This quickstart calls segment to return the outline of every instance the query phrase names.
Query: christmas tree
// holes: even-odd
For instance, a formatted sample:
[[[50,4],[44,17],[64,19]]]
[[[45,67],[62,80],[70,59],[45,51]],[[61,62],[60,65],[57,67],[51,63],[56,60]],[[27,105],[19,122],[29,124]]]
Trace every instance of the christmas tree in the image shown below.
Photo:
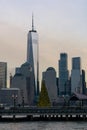
[[[38,103],[38,107],[50,107],[51,105],[50,101],[47,90],[45,85],[45,81],[43,80],[42,79],[41,90]]]

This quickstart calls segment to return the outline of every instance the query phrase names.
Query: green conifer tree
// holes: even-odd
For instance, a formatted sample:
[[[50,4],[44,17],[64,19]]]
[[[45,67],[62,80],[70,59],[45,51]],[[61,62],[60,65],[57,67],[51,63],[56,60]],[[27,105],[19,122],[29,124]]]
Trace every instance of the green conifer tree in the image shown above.
[[[38,107],[50,107],[51,105],[50,101],[47,90],[45,85],[45,81],[43,79],[41,86],[41,90],[38,103]]]

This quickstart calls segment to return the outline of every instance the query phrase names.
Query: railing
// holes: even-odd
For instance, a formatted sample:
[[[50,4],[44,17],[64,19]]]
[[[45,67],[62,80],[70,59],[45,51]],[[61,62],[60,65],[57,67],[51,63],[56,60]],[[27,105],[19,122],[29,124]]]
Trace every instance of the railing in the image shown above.
[[[44,108],[33,107],[29,107],[27,108],[23,107],[17,108],[19,107],[6,109],[4,108],[5,109],[0,109],[0,115],[4,115],[8,114],[6,115],[17,114],[23,114],[28,115],[29,114],[33,115],[38,114],[38,115],[43,114],[50,114],[48,115],[52,114],[56,115],[61,114],[69,114],[67,115],[72,114],[87,114],[87,107],[71,107],[65,106],[67,107],[58,107]]]

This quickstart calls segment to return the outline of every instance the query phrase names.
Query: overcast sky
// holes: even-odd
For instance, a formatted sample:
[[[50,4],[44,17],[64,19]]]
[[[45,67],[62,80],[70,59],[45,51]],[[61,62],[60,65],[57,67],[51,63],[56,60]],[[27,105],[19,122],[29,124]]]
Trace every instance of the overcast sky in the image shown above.
[[[87,73],[87,0],[0,0],[0,61],[4,61],[8,63],[8,75],[14,72],[15,67],[19,66],[26,61],[27,41],[27,34],[28,32],[31,28],[31,23],[32,11],[34,14],[34,20],[35,28],[37,31],[39,35],[39,50],[40,70],[40,78],[42,74],[42,71],[44,71],[50,66],[54,67],[56,70],[58,76],[58,62],[60,55],[61,52],[66,52],[68,55],[68,62],[69,70],[71,70],[71,58],[73,57],[77,57],[77,56],[81,57],[82,67]]]

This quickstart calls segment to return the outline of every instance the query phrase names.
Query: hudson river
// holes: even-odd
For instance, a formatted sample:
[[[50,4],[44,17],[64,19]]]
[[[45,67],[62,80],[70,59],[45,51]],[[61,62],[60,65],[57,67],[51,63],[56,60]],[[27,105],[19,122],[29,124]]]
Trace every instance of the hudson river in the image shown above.
[[[40,121],[42,122],[28,122],[14,123],[0,123],[0,130],[87,130],[87,122],[80,122],[82,121],[74,122],[44,122]]]

